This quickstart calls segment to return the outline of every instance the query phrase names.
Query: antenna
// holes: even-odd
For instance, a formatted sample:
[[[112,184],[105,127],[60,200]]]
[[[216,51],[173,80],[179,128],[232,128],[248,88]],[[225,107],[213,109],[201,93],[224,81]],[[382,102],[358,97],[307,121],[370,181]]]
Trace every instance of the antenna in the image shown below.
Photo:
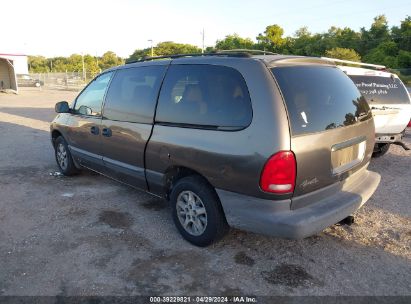
[[[203,27],[202,34],[202,52],[203,54],[205,50],[205,46],[204,42],[205,38],[205,32]]]

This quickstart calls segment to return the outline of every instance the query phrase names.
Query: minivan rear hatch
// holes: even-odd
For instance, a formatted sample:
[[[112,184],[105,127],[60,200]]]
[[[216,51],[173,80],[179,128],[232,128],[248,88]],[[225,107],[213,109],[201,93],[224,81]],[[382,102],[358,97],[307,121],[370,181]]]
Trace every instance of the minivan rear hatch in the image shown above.
[[[293,199],[300,196],[343,180],[368,164],[373,150],[374,140],[374,124],[369,106],[352,81],[340,70],[334,66],[318,64],[307,64],[291,65],[276,65],[271,70],[277,82],[287,108],[291,137],[291,149],[295,154],[297,166],[296,182]]]

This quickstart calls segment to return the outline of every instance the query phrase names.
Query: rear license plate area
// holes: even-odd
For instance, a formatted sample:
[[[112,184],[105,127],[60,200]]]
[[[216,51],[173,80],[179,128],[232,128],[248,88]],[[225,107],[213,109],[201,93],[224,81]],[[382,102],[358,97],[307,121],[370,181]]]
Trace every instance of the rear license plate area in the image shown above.
[[[366,137],[358,137],[344,142],[333,145],[331,149],[331,156],[332,172],[334,175],[342,173],[352,168],[361,163],[364,158],[365,154],[366,146]]]

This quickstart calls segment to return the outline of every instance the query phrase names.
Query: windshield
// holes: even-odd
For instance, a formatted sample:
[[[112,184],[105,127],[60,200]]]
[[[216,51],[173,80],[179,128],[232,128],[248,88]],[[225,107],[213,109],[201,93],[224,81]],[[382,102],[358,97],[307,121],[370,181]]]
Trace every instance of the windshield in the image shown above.
[[[407,91],[401,80],[397,78],[372,76],[367,76],[351,75],[349,76],[353,81],[357,87],[366,99],[368,103],[373,104],[409,104],[410,102]]]
[[[326,130],[352,125],[372,117],[368,104],[350,79],[338,68],[326,66],[290,66],[286,67],[276,67],[271,69],[278,83],[285,100],[288,110],[292,134],[297,135],[319,132]]]

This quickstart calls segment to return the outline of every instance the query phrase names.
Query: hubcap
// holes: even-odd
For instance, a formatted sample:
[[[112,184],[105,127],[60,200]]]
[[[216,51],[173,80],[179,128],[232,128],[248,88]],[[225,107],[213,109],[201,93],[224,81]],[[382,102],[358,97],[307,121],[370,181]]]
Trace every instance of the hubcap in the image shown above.
[[[202,201],[194,192],[190,191],[183,191],[178,195],[176,206],[178,219],[185,230],[190,234],[196,236],[203,234],[206,228],[207,224],[207,215],[206,210]]]
[[[68,161],[67,156],[67,152],[64,145],[61,142],[57,147],[56,151],[57,161],[59,165],[62,170],[66,170],[67,169]]]

